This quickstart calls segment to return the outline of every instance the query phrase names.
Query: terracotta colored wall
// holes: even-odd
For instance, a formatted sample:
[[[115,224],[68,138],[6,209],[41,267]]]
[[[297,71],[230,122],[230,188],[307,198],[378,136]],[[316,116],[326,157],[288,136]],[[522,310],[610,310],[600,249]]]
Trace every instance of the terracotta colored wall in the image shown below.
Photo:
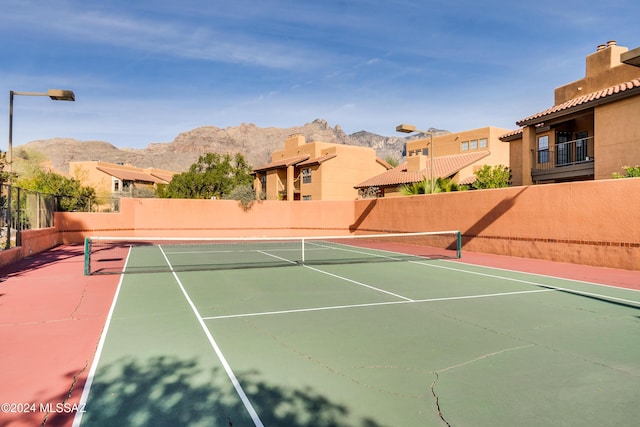
[[[54,247],[60,244],[59,235],[58,231],[54,228],[45,228],[47,229],[26,230],[21,233],[22,245],[18,247],[0,251],[0,268],[29,256]]]
[[[556,184],[419,196],[356,202],[356,215],[359,231],[373,232],[390,231],[429,231],[459,229],[463,234],[464,250],[528,257],[629,269],[640,269],[640,221],[636,220],[640,208],[640,179],[623,179]]]
[[[129,199],[121,199],[121,213],[56,213],[56,222],[64,242],[79,242],[89,235],[118,236],[165,236],[204,237],[208,236],[235,237],[341,234],[347,233],[349,224],[353,221],[353,201],[326,201],[290,202],[270,201],[256,202],[249,211],[244,211],[236,201],[224,200]]]
[[[234,201],[150,199],[123,199],[121,213],[57,213],[55,219],[59,234],[51,229],[26,232],[23,236],[24,247],[0,252],[0,265],[6,257],[26,256],[26,247],[33,252],[62,243],[80,243],[86,235],[163,236],[275,236],[348,234],[353,233],[425,231],[460,229],[463,234],[464,250],[544,259],[619,268],[640,270],[640,222],[636,219],[640,208],[640,178],[556,184],[396,198],[329,202],[325,201],[293,202],[264,201],[256,204],[246,212]]]

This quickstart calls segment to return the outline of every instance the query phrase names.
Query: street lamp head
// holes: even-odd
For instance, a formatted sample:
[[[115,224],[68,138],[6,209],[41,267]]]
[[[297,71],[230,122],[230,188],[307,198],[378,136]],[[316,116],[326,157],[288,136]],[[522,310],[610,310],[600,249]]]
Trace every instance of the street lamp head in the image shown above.
[[[416,131],[416,126],[407,124],[401,124],[395,127],[397,132],[406,133],[412,133]]]
[[[65,101],[75,101],[75,95],[73,91],[69,90],[50,89],[49,91],[48,89],[47,96],[49,96],[52,100]]]

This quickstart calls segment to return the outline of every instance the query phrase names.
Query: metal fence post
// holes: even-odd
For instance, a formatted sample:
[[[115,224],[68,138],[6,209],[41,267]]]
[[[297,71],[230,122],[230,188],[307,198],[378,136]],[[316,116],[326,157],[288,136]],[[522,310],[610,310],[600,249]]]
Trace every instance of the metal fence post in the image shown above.
[[[11,228],[12,218],[11,199],[12,189],[11,185],[8,185],[7,200],[6,216],[7,226],[7,237],[5,249],[11,249]]]

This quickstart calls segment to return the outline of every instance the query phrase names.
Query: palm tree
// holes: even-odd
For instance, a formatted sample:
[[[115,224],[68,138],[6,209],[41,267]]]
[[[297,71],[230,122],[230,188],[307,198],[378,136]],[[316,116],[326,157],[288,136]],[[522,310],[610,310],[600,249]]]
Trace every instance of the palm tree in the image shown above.
[[[431,181],[425,178],[421,181],[405,184],[400,187],[400,192],[404,195],[408,195],[431,194]],[[463,191],[469,187],[462,185],[455,184],[450,178],[437,178],[433,187],[433,193]]]

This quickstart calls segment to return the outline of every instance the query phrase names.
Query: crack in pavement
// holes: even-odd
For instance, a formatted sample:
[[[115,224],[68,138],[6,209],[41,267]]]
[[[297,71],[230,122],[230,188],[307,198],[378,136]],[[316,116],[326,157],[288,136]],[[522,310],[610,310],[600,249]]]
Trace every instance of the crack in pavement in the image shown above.
[[[64,404],[68,402],[72,395],[79,378],[84,372],[87,368],[89,364],[89,360],[86,358],[84,366],[80,371],[73,376],[73,380],[62,402]],[[51,412],[48,412],[45,416],[39,427],[44,427],[48,421]]]
[[[483,355],[465,362],[443,368],[439,370],[433,371],[435,378],[431,385],[430,390],[434,398],[438,416],[448,427],[452,426],[451,425],[444,416],[440,404],[440,399],[435,389],[437,383],[438,383],[440,374],[451,370],[466,366],[473,363],[495,356],[503,354],[507,352],[533,347],[536,344],[530,344],[509,348],[494,352],[485,354]]]

